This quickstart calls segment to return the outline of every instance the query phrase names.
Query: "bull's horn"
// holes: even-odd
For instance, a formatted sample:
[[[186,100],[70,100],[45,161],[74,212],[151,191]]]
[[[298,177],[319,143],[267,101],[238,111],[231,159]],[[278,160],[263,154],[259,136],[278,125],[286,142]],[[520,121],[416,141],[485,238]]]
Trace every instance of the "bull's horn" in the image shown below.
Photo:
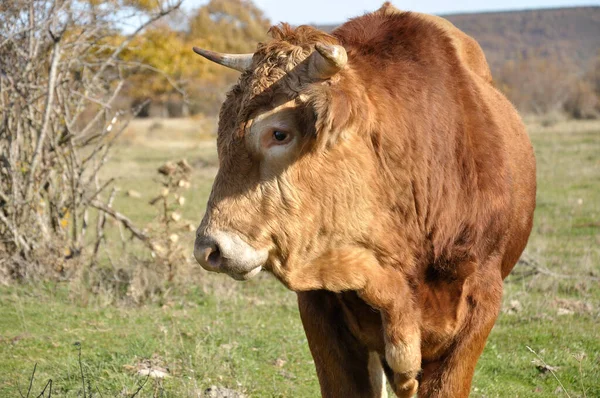
[[[197,47],[193,47],[193,51],[209,60],[219,64],[242,72],[249,68],[252,63],[253,53],[243,54],[235,54],[219,53],[208,50],[202,49]]]
[[[333,76],[341,70],[346,64],[348,60],[346,50],[341,45],[330,45],[319,43],[315,45],[316,51],[311,56],[309,67],[309,75],[314,78],[319,79],[327,79]]]

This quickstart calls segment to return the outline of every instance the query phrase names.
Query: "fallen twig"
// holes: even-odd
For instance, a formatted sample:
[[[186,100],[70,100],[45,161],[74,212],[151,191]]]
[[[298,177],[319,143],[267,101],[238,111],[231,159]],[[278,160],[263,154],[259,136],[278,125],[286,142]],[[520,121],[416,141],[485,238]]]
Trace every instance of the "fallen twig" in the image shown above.
[[[150,373],[149,373],[143,383],[140,384],[137,389],[130,397],[131,398],[135,398],[137,395],[143,388],[148,381],[150,377]]]
[[[41,393],[35,398],[43,398],[47,388],[49,387],[49,391],[48,398],[51,398],[52,394],[52,386],[53,382],[52,379],[49,379]]]
[[[81,359],[81,343],[77,342],[75,344],[78,350],[78,360],[81,376],[82,385],[83,389],[83,397],[86,398],[85,378],[84,375]]]
[[[536,356],[542,363],[547,370],[551,373],[567,396],[569,398],[571,398],[564,386],[558,378],[554,372],[552,367],[547,364],[540,355],[537,354],[531,347],[527,346],[525,347]]]
[[[513,279],[516,277],[520,280],[533,275],[540,274],[550,276],[555,278],[568,279],[584,279],[596,281],[600,281],[600,277],[595,277],[591,275],[577,275],[557,273],[550,270],[544,266],[540,265],[538,261],[530,257],[522,256],[519,260],[518,264],[523,265],[530,268],[529,269],[521,272],[514,272],[510,275],[513,275]]]
[[[31,376],[30,379],[29,387],[27,393],[27,398],[29,398],[33,383],[37,366],[37,363],[35,363],[33,371]]]

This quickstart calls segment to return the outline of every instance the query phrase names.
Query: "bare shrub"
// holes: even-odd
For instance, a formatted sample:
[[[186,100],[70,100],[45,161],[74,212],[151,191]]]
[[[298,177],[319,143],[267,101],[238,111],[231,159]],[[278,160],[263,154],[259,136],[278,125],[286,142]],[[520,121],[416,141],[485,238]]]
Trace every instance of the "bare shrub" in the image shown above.
[[[94,266],[102,243],[106,238],[103,232],[107,217],[115,219],[130,236],[151,247],[150,237],[111,206],[115,192],[112,179],[102,181],[98,174],[111,155],[111,149],[129,122],[147,103],[142,102],[132,109],[122,109],[116,103],[133,70],[130,62],[122,62],[121,55],[136,36],[151,24],[179,7],[182,0],[160,0],[149,7],[143,2],[101,2],[73,0],[13,0],[0,4],[0,258],[11,260],[1,263],[5,273],[16,279],[29,279],[50,274],[65,277],[71,268],[77,268],[86,253]],[[129,30],[130,34],[122,36],[117,29],[116,14],[122,20],[143,22]]]
[[[598,56],[584,75],[573,87],[570,95],[565,105],[565,110],[567,114],[576,119],[596,119],[600,117],[600,56]]]
[[[600,117],[600,57],[583,72],[578,71],[579,67],[575,67],[571,64],[561,62],[555,58],[541,55],[537,57],[532,55],[516,61],[509,60],[494,74],[498,88],[505,93],[514,105],[524,114],[542,115],[550,120],[558,118],[593,119]]]
[[[583,80],[575,83],[569,96],[564,106],[564,109],[567,114],[573,118],[578,119],[594,119],[598,117],[600,110],[600,100],[598,95],[593,88],[593,86],[587,81]]]
[[[181,236],[185,233],[189,233],[195,229],[193,224],[183,219],[181,209],[185,204],[186,200],[184,193],[190,186],[190,176],[192,169],[188,162],[184,159],[176,162],[167,162],[158,169],[160,191],[157,196],[150,201],[150,205],[156,206],[157,212],[157,220],[149,232],[152,237],[150,244],[152,251],[152,261],[146,261],[136,268],[128,289],[127,295],[138,303],[161,292],[173,284],[175,278],[180,272],[180,266],[186,264],[189,260],[185,254],[186,250],[181,247]]]
[[[495,76],[498,86],[508,97],[515,106],[522,112],[542,115],[563,110],[564,105],[569,97],[574,79],[568,68],[561,64],[545,58],[527,58],[517,62],[513,61],[508,61]]]

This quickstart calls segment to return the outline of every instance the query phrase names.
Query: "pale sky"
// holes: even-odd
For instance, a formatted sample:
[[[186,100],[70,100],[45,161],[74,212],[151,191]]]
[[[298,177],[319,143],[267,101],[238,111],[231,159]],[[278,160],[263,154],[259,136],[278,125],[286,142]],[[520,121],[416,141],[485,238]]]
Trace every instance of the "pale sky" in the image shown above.
[[[254,0],[255,4],[268,16],[272,23],[288,22],[294,25],[311,23],[324,24],[340,23],[352,17],[361,15],[366,12],[375,10],[383,4],[384,0],[337,0],[333,1],[321,0]],[[490,0],[486,1],[464,0],[441,1],[437,0],[397,0],[392,2],[398,9],[437,14],[508,10],[517,10],[537,8],[568,7],[587,5],[600,6],[600,0]],[[189,9],[205,4],[208,0],[184,0],[184,8]]]

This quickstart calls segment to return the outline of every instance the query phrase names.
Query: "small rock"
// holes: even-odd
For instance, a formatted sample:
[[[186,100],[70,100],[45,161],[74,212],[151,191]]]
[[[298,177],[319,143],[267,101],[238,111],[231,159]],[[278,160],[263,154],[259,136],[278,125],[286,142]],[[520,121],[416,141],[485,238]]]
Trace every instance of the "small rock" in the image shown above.
[[[277,358],[274,362],[274,364],[276,367],[280,367],[280,368],[284,366],[287,362],[287,361],[281,358]]]
[[[277,372],[284,378],[289,380],[293,380],[296,379],[296,376],[292,373],[282,369]]]
[[[560,368],[555,366],[551,366],[543,362],[538,360],[534,360],[533,362],[536,366],[536,368],[541,374],[545,374],[549,372],[557,372]]]
[[[160,379],[169,377],[168,370],[161,368],[158,367],[154,368],[144,368],[137,371],[137,374],[141,376],[148,376],[151,378],[155,378]]]
[[[133,190],[128,190],[126,193],[126,194],[128,197],[137,198],[141,198],[142,194],[137,191]]]
[[[212,386],[207,389],[203,393],[202,397],[207,398],[246,398],[245,395],[237,391],[222,387]]]
[[[515,314],[521,312],[523,308],[522,309],[522,304],[517,300],[511,300],[505,311],[507,313],[511,314]]]
[[[567,299],[557,299],[553,301],[558,308],[563,310],[570,311],[563,314],[569,314],[576,313],[578,314],[591,313],[594,311],[594,307],[591,303],[587,301]]]
[[[570,315],[574,314],[574,311],[566,308],[559,308],[557,311],[557,315]]]

